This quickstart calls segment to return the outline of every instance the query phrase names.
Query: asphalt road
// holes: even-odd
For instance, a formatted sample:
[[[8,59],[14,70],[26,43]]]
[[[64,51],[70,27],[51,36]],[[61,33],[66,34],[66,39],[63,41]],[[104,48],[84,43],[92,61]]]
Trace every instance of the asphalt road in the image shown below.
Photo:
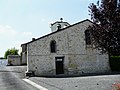
[[[43,77],[34,77],[28,78],[32,81],[33,81],[38,84],[48,89],[49,90],[112,90],[112,88],[113,84],[118,83],[120,83],[120,76],[119,74],[117,75],[108,75],[92,76],[76,77],[67,77],[57,78],[51,77],[53,78]],[[117,90],[119,89],[114,89]]]
[[[29,80],[37,84],[36,86],[41,88],[42,87],[46,89],[39,89],[40,90],[112,90],[112,88],[113,84],[118,83],[120,83],[120,74],[112,74],[110,75],[100,75],[96,76],[96,75],[91,76],[87,76],[71,77],[31,77],[28,79],[26,80]],[[25,77],[26,66],[5,66],[4,62],[1,62],[0,60],[0,90],[38,90],[36,87],[29,84],[23,80]]]
[[[24,75],[26,68],[26,66],[6,66],[5,67],[4,62],[0,62],[0,90],[39,90],[37,89],[31,85],[23,81],[22,79],[26,77]]]

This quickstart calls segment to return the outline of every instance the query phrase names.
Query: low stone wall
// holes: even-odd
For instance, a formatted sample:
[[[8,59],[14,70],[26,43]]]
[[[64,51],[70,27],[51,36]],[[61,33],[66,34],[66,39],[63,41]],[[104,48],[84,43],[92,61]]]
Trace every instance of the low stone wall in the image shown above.
[[[18,55],[8,55],[8,65],[21,65],[21,57]]]

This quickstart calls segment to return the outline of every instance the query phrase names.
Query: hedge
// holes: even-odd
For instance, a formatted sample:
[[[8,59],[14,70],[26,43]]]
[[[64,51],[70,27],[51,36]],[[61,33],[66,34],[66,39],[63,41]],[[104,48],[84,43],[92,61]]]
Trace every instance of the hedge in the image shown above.
[[[120,56],[110,56],[109,60],[111,69],[113,71],[120,71]]]

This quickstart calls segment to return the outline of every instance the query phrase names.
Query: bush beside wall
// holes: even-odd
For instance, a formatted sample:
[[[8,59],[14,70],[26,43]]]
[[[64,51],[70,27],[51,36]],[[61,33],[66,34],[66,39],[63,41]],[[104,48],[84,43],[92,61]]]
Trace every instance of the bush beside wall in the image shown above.
[[[109,60],[111,69],[113,71],[120,71],[120,56],[110,56]]]

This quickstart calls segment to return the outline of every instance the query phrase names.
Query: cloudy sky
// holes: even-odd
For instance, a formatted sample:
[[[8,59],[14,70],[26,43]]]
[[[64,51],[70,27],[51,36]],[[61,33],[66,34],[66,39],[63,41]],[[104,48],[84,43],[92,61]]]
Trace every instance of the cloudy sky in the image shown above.
[[[89,13],[88,10],[88,5],[93,2],[94,3],[95,3],[99,0],[0,0],[0,57],[4,57],[4,53],[7,49],[14,48],[20,49],[20,45],[23,43],[30,41],[32,37],[36,38],[40,37],[51,32],[50,27],[49,28],[51,22],[52,23],[58,20],[62,17],[63,19],[71,24],[73,24],[85,19],[90,19]]]

